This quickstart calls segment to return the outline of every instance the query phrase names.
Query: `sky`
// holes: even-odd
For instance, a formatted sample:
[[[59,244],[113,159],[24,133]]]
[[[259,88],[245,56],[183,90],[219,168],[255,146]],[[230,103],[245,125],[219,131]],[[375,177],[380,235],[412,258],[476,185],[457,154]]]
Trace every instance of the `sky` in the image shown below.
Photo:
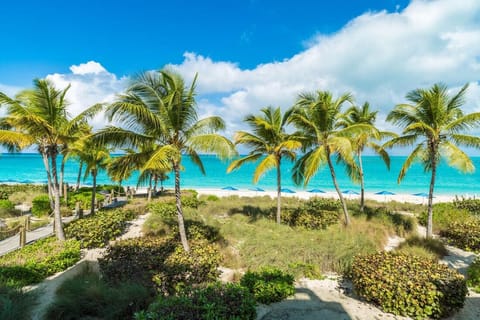
[[[72,84],[68,94],[70,112],[74,115],[94,103],[111,101],[128,86],[129,81],[139,72],[169,67],[179,71],[189,82],[198,71],[197,102],[201,116],[221,115],[227,123],[226,135],[231,137],[236,130],[246,129],[241,119],[269,105],[290,108],[301,91],[328,90],[337,95],[351,91],[359,105],[366,101],[379,111],[378,124],[382,129],[394,130],[385,120],[386,114],[397,104],[405,102],[405,93],[416,88],[426,88],[441,81],[455,91],[466,83],[470,83],[465,112],[480,111],[480,88],[478,83],[480,71],[480,0],[403,0],[323,1],[305,0],[289,1],[251,0],[211,1],[125,1],[50,1],[44,2],[19,0],[3,3],[0,24],[0,91],[12,95],[22,89],[31,87],[33,78],[49,78],[60,88]],[[98,116],[94,121],[95,128],[103,126],[106,120]]]

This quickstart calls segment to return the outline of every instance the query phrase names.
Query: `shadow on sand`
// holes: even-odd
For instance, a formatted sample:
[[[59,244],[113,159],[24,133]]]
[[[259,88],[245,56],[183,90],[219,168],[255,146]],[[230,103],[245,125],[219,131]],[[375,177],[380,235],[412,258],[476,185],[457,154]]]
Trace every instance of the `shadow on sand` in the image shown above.
[[[257,319],[266,320],[285,320],[289,319],[308,320],[314,320],[318,319],[327,320],[350,320],[352,319],[348,313],[344,309],[340,303],[327,301],[322,301],[312,290],[305,288],[297,288],[294,297],[268,306],[263,306],[258,309],[258,314]]]

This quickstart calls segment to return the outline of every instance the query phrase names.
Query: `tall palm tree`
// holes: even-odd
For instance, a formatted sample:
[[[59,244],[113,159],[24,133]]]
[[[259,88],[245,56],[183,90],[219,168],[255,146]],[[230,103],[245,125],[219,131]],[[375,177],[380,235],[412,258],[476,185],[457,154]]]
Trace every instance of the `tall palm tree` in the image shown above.
[[[95,211],[97,180],[98,171],[107,168],[108,161],[110,158],[110,150],[104,146],[96,144],[93,140],[91,136],[88,136],[77,142],[75,146],[72,147],[72,151],[77,155],[82,163],[86,166],[85,171],[84,180],[90,175],[92,176],[92,186],[91,205],[91,209],[90,214],[93,215]]]
[[[14,99],[0,92],[0,104],[7,107],[7,115],[1,119],[2,127],[0,131],[0,142],[9,146],[11,150],[24,148],[32,145],[36,145],[43,161],[47,175],[47,179],[53,205],[55,233],[58,239],[65,240],[60,211],[60,196],[57,169],[57,158],[64,139],[61,128],[67,123],[67,102],[65,98],[69,86],[61,90],[56,89],[51,81],[35,79],[34,88],[20,92]]]
[[[425,172],[431,172],[428,202],[428,220],[426,236],[431,238],[433,230],[433,214],[432,205],[437,168],[441,158],[445,159],[447,164],[464,172],[473,172],[475,168],[469,156],[457,146],[462,146],[480,148],[480,138],[469,134],[464,131],[480,126],[480,112],[464,114],[461,108],[465,101],[465,94],[469,84],[464,85],[457,93],[450,95],[447,87],[443,84],[434,84],[430,89],[415,89],[407,94],[406,98],[410,103],[397,105],[388,115],[387,120],[403,128],[402,135],[391,140],[385,144],[386,147],[399,146],[412,146],[416,145],[403,164],[398,177],[399,184],[414,161],[420,161],[424,168]]]
[[[196,77],[190,87],[186,87],[184,81],[180,75],[170,70],[161,70],[157,72],[147,72],[138,76],[124,94],[118,97],[117,101],[108,107],[107,114],[110,119],[118,122],[124,127],[117,127],[111,126],[99,131],[96,136],[99,141],[111,143],[114,147],[129,147],[137,149],[143,145],[154,145],[154,151],[141,170],[152,170],[172,168],[175,176],[175,190],[177,214],[181,241],[186,252],[190,250],[185,230],[183,213],[181,201],[180,178],[181,163],[183,155],[188,155],[204,174],[205,172],[201,159],[198,152],[215,153],[221,157],[228,157],[234,155],[234,145],[228,139],[216,133],[225,127],[222,118],[214,116],[198,119],[195,101],[195,87]]]
[[[232,162],[226,172],[230,172],[249,162],[257,162],[260,158],[265,157],[258,164],[253,177],[253,182],[257,183],[260,178],[270,169],[276,168],[277,184],[277,202],[276,223],[281,224],[281,160],[285,157],[293,161],[295,158],[295,150],[301,148],[301,141],[295,140],[294,136],[286,133],[285,128],[289,121],[292,110],[292,108],[282,115],[280,108],[267,107],[261,110],[262,115],[258,116],[252,115],[248,115],[244,121],[251,127],[252,133],[243,131],[238,131],[235,135],[235,144],[242,144],[253,148],[248,155]]]
[[[370,148],[381,157],[388,169],[390,169],[390,158],[384,147],[377,143],[382,139],[394,136],[393,133],[378,130],[375,126],[375,122],[378,111],[371,111],[369,103],[365,102],[361,107],[356,106],[352,106],[347,110],[339,123],[341,127],[349,127],[360,124],[369,126],[369,130],[359,133],[358,132],[351,138],[358,163],[358,170],[361,189],[360,202],[360,211],[364,212],[364,195],[365,191],[364,182],[364,176],[362,156],[365,148]]]
[[[357,171],[353,155],[352,143],[350,137],[356,132],[361,132],[367,128],[363,124],[351,126],[346,128],[340,128],[340,121],[342,116],[341,109],[344,103],[352,102],[352,96],[349,94],[343,94],[335,100],[329,91],[318,91],[314,93],[304,93],[300,94],[296,102],[296,108],[292,116],[292,123],[302,132],[304,155],[297,160],[293,169],[293,178],[295,183],[299,184],[303,183],[306,186],[321,166],[327,164],[329,168],[333,183],[342,205],[346,225],[350,225],[350,220],[346,204],[338,184],[335,171],[331,157],[336,155],[338,160],[344,162],[347,168],[352,172],[351,176],[354,177]]]

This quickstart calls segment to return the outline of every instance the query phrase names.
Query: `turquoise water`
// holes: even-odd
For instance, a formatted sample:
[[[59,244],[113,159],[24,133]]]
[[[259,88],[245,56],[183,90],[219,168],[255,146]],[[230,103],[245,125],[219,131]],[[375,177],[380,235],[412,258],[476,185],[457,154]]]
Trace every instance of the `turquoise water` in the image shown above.
[[[427,192],[430,179],[430,175],[423,172],[423,168],[417,164],[412,166],[401,184],[397,184],[396,179],[405,158],[401,156],[391,157],[391,168],[389,172],[379,157],[369,157],[365,156],[364,161],[366,191],[373,192],[387,190],[397,193],[408,193]],[[230,174],[225,173],[229,162],[223,162],[214,156],[203,155],[202,159],[206,170],[206,176],[202,175],[196,166],[186,156],[183,161],[184,170],[181,174],[182,188],[221,188],[227,186],[233,186],[240,189],[253,188],[252,178],[255,165],[250,163]],[[46,182],[46,176],[41,158],[38,154],[13,154],[3,153],[0,157],[0,182],[23,183],[33,183]],[[443,164],[439,167],[436,185],[436,194],[465,195],[480,194],[480,157],[473,157],[475,167],[479,169],[474,174],[463,174]],[[318,188],[328,191],[334,191],[328,168],[323,167],[305,189]],[[292,164],[284,162],[282,170],[282,186],[298,190],[304,190],[303,186],[295,186],[291,179],[291,170]],[[71,184],[77,183],[78,163],[74,160],[69,160],[66,165],[65,180]],[[267,190],[274,190],[276,183],[275,172],[271,171],[262,178],[257,186]],[[340,165],[337,169],[339,183],[342,189],[351,189],[358,190],[359,186],[352,183],[344,173],[343,169]],[[111,183],[105,172],[100,172],[98,179],[99,184]],[[124,185],[136,185],[137,174],[124,183]],[[173,175],[170,173],[170,179],[163,184],[168,188],[173,187]],[[86,185],[91,184],[91,178],[81,181]]]

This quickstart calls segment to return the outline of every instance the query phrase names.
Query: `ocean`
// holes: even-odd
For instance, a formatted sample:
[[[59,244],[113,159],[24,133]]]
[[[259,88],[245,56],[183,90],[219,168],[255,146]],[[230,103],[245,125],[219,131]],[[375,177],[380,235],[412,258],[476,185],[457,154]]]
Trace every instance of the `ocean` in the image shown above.
[[[227,186],[231,186],[245,190],[257,186],[266,190],[276,190],[276,175],[275,170],[269,171],[255,186],[252,181],[255,164],[247,164],[238,170],[228,174],[226,172],[229,162],[220,160],[216,157],[211,155],[201,155],[207,175],[202,175],[199,169],[185,155],[182,162],[184,169],[181,173],[182,188],[197,188],[220,189]],[[421,165],[415,164],[411,167],[401,184],[397,184],[398,173],[406,157],[402,156],[391,156],[391,167],[390,172],[379,157],[371,156],[365,156],[363,159],[365,175],[365,187],[367,192],[375,192],[386,190],[397,193],[410,194],[429,191],[430,173],[425,173]],[[0,183],[46,183],[46,176],[41,157],[37,154],[16,153],[16,154],[2,153],[0,157]],[[442,163],[438,170],[435,193],[439,195],[463,195],[467,196],[480,195],[480,157],[473,157],[472,159],[477,169],[474,174],[464,174]],[[308,186],[296,186],[291,179],[291,172],[292,164],[284,160],[282,170],[282,186],[299,191],[317,188],[327,191],[334,191],[334,189],[328,167],[323,167],[311,181]],[[336,173],[341,190],[350,189],[359,191],[359,185],[352,183],[346,175],[342,166],[337,164]],[[68,160],[65,171],[65,181],[72,185],[76,183],[79,165],[76,160]],[[112,184],[105,171],[98,173],[97,184]],[[135,186],[137,182],[138,173],[121,184]],[[173,174],[170,174],[168,180],[163,183],[166,188],[172,188],[174,183]],[[82,175],[82,184],[91,186],[91,176],[84,181]]]

